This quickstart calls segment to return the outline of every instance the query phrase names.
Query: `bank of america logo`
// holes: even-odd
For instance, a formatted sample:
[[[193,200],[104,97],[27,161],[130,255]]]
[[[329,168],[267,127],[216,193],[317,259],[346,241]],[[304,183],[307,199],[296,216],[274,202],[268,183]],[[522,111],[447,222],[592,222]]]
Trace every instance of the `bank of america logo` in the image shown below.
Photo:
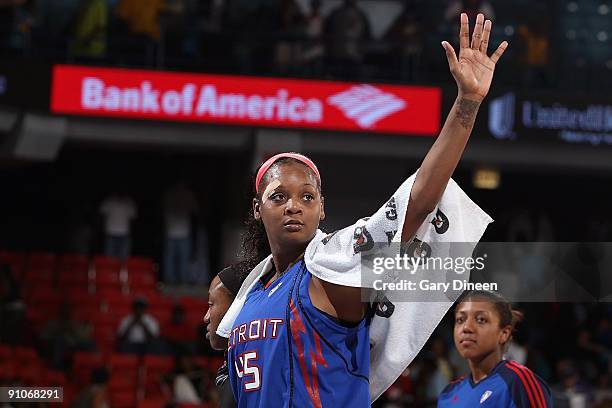
[[[364,84],[353,86],[347,90],[337,94],[328,97],[327,102],[341,110],[345,116],[355,121],[359,127],[367,129],[372,127],[381,120],[405,108],[407,102],[390,93],[385,92],[373,86]]]
[[[516,135],[514,131],[516,98],[513,93],[508,93],[495,99],[489,104],[489,130],[496,139],[515,139]]]

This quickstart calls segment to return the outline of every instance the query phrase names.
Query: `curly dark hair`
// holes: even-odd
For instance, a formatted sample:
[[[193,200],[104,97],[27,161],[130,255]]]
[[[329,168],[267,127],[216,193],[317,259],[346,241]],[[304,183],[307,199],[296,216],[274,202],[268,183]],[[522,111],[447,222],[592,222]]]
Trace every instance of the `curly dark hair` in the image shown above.
[[[245,277],[250,273],[252,269],[271,253],[268,239],[263,222],[254,218],[253,212],[249,209],[245,224],[245,232],[243,236],[239,257],[240,259],[234,266],[240,276]],[[314,175],[311,169],[303,163],[295,159],[286,157],[278,160],[270,167],[260,182],[258,194],[255,190],[255,175],[252,177],[253,193],[254,198],[261,201],[264,188],[269,182],[268,175],[271,169],[290,163],[297,163],[304,166]],[[319,178],[317,178],[317,188],[322,195],[321,184]]]

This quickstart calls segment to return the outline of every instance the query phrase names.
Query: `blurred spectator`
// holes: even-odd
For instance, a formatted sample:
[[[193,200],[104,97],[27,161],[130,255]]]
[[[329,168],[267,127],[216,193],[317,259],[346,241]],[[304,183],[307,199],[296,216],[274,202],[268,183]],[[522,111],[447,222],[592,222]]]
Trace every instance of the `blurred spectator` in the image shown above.
[[[69,353],[76,351],[91,351],[95,349],[95,345],[91,339],[92,333],[92,327],[77,321],[73,319],[72,312],[72,305],[65,303],[61,303],[58,318],[47,322],[41,333],[41,338],[46,342],[49,349],[50,357],[52,366],[56,369],[64,369],[68,366],[69,360]]]
[[[384,38],[392,43],[394,60],[397,61],[398,54],[400,64],[398,68],[402,79],[412,80],[413,81],[417,79],[419,67],[418,66],[423,47],[423,19],[419,12],[420,8],[419,2],[415,0],[404,0],[402,13],[398,16],[389,28]]]
[[[174,304],[170,321],[162,327],[163,338],[166,340],[175,353],[179,350],[193,350],[194,348],[193,340],[196,333],[196,329],[189,322],[186,318],[185,309],[179,304]]]
[[[205,370],[194,362],[191,353],[180,353],[176,356],[175,367],[172,373],[168,375],[166,380],[170,385],[172,390],[173,402],[180,404],[201,404],[207,393],[207,374]]]
[[[164,210],[165,228],[164,265],[163,274],[165,282],[171,284],[181,284],[188,283],[188,273],[189,261],[192,254],[192,242],[193,238],[192,229],[192,217],[196,215],[198,210],[198,204],[194,195],[184,182],[179,182],[165,193],[163,201]]]
[[[510,342],[507,350],[504,356],[506,359],[515,361],[521,365],[525,365],[527,361],[527,357],[528,353],[526,348],[513,339]]]
[[[308,73],[313,75],[320,74],[322,67],[322,63],[325,52],[324,46],[322,41],[324,25],[324,20],[321,11],[321,0],[311,0],[309,14],[305,17],[304,28],[305,39],[301,48],[300,59],[300,67],[309,71]]]
[[[495,18],[494,8],[490,2],[486,0],[451,0],[445,12],[445,19],[450,22],[455,22],[459,17],[461,13],[466,13],[470,21],[470,28],[473,29],[477,15],[480,13],[484,14],[485,18],[492,20]]]
[[[595,363],[596,367],[603,371],[607,369],[611,360],[612,352],[603,345],[598,343],[594,338],[592,331],[585,327],[583,327],[578,331],[576,349],[577,355],[582,361]]]
[[[32,0],[0,0],[0,46],[15,49],[20,49],[24,48],[29,40],[30,33],[34,20],[32,10],[34,3]]]
[[[300,43],[298,42],[303,38],[304,30],[304,18],[298,5],[295,0],[282,0],[280,10],[279,20],[277,24],[279,28],[278,36],[280,40],[276,43],[275,52],[275,65],[278,71],[285,74],[290,68],[296,67],[299,56]]]
[[[596,408],[607,408],[612,407],[612,385],[611,376],[612,374],[608,373],[603,373],[598,377],[597,387],[594,394],[594,400]]]
[[[76,397],[72,404],[72,408],[106,408],[110,407],[110,404],[107,385],[109,378],[109,372],[104,368],[97,368],[92,371],[90,384]]]
[[[164,0],[121,0],[118,5],[116,11],[119,18],[126,24],[129,31],[133,34],[137,34],[153,40],[159,40],[160,36],[160,24],[159,19],[164,7]]]
[[[555,402],[555,407],[564,408],[586,408],[591,406],[590,390],[587,384],[582,380],[579,372],[576,368],[574,362],[567,360],[560,360],[557,365],[557,374],[560,381],[559,384],[553,387]]]
[[[550,61],[550,23],[545,12],[535,14],[529,13],[527,20],[519,26],[517,30],[518,36],[519,61],[522,65],[521,69],[523,77],[523,86],[527,88],[540,88],[547,87],[551,84],[547,67]]]
[[[137,215],[137,209],[133,200],[126,194],[112,194],[103,201],[100,207],[100,212],[105,218],[105,255],[112,257],[118,257],[124,260],[130,255],[131,249],[130,226],[131,222]]]
[[[157,351],[158,347],[159,325],[157,320],[152,316],[146,313],[148,305],[144,299],[140,298],[133,301],[133,313],[123,318],[120,323],[118,331],[119,341],[118,339],[119,351],[130,353],[141,353]]]
[[[448,347],[442,338],[436,337],[431,340],[431,355],[435,362],[436,368],[428,385],[427,393],[430,399],[436,399],[449,382],[453,379],[454,373],[448,358]]]
[[[107,28],[108,12],[106,0],[81,0],[76,16],[75,25],[73,53],[78,57],[95,58],[97,59],[102,58],[106,55],[107,39]]]
[[[9,344],[17,344],[21,343],[25,319],[25,304],[22,299],[20,286],[12,273],[11,268],[8,264],[0,264],[0,341]]]
[[[363,43],[371,38],[370,25],[366,15],[357,5],[357,0],[344,0],[340,6],[331,12],[325,22],[325,35],[327,39],[327,45],[326,50],[331,65],[330,69],[339,77],[346,76],[359,76],[361,72],[361,65],[364,58]]]

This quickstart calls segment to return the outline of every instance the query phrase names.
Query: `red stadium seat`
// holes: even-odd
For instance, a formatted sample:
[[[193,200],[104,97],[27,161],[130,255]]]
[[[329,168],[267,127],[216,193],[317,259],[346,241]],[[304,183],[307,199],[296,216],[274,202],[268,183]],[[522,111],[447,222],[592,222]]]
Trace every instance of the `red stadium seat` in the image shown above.
[[[14,358],[21,363],[26,364],[34,363],[40,361],[40,359],[36,350],[32,348],[17,346],[13,348]]]
[[[149,272],[153,274],[155,273],[155,266],[153,261],[151,258],[141,257],[129,257],[126,262],[126,267],[129,274],[135,271],[140,271]]]
[[[111,393],[127,391],[134,392],[134,396],[137,389],[139,376],[139,368],[140,360],[138,356],[126,354],[120,354],[116,353],[110,356],[110,368],[111,374],[109,384],[109,389]]]
[[[65,254],[60,257],[59,262],[59,269],[63,270],[67,270],[79,272],[87,272],[89,268],[89,259],[86,255],[72,254]]]
[[[109,396],[111,407],[116,408],[133,408],[137,406],[137,398],[135,390],[133,391],[113,391],[109,392]]]
[[[39,286],[41,285],[50,286],[54,286],[55,282],[55,273],[54,269],[50,268],[36,267],[38,268],[29,268],[26,270],[24,278],[26,283],[29,285],[31,284]]]
[[[93,322],[94,326],[94,338],[98,349],[105,353],[109,353],[115,350],[116,340],[117,342],[117,337],[118,321],[117,323],[112,315],[108,317],[113,320],[105,322],[99,320],[100,313]]]
[[[77,385],[89,384],[93,369],[107,366],[107,360],[104,354],[97,352],[75,352],[73,355],[72,378],[76,381]]]
[[[140,287],[140,288],[129,287],[129,294],[133,299],[137,298],[152,299],[159,297],[160,295],[156,288],[144,288]]]
[[[94,323],[94,316],[97,316],[100,312],[100,307],[98,304],[91,302],[93,303],[84,303],[80,304],[76,303],[72,303],[75,305],[73,309],[73,318],[77,321],[87,323]]]
[[[59,272],[58,277],[58,286],[61,287],[77,285],[86,286],[89,282],[89,277],[87,271],[82,271],[71,269],[65,269],[61,268]]]
[[[145,356],[143,362],[143,381],[146,398],[162,396],[164,394],[161,380],[163,375],[171,372],[174,367],[174,358],[163,356]]]
[[[11,267],[11,271],[14,277],[18,279],[22,276],[22,272],[24,268],[26,258],[24,253],[11,251],[6,251],[2,250],[4,251],[0,251],[0,264],[7,264]]]
[[[216,372],[220,366],[220,365],[216,367],[211,367],[211,362],[209,357],[201,356],[195,356],[197,357],[193,357],[193,360],[194,364],[199,366],[206,370],[210,370]]]
[[[130,288],[156,288],[157,280],[155,276],[152,272],[141,270],[137,270],[133,271],[128,271],[128,283]]]
[[[45,370],[43,375],[41,377],[41,386],[50,387],[63,387],[66,383],[66,374],[60,371],[50,370]]]
[[[169,399],[165,398],[146,398],[138,403],[138,408],[164,408],[170,401]]]
[[[0,382],[10,382],[15,379],[17,375],[17,371],[18,363],[13,360],[8,361],[0,362]]]
[[[10,359],[13,355],[13,349],[11,346],[4,344],[0,344],[0,363]]]
[[[93,258],[93,262],[94,270],[97,272],[101,270],[108,270],[120,272],[121,268],[121,261],[119,258],[103,256],[97,256]]]
[[[44,365],[42,361],[38,360],[32,360],[27,362],[19,362],[17,368],[16,377],[23,382],[24,385],[31,386],[39,386],[42,381],[44,373]]]
[[[36,269],[40,268],[47,269],[55,269],[56,258],[55,254],[47,252],[31,252],[28,258],[28,269]]]
[[[178,303],[182,305],[186,312],[196,311],[201,312],[203,316],[208,308],[208,303],[207,299],[198,298],[192,297],[182,297],[178,299]]]

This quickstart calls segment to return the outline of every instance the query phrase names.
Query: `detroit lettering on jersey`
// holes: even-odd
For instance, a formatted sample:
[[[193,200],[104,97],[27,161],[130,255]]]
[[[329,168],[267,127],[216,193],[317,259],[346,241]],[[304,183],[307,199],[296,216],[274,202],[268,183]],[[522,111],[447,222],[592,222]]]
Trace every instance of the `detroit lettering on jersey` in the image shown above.
[[[239,325],[233,329],[228,341],[228,351],[229,351],[238,344],[244,343],[255,340],[276,339],[278,335],[279,326],[284,325],[284,319],[278,318],[268,318],[264,319],[258,319]]]

